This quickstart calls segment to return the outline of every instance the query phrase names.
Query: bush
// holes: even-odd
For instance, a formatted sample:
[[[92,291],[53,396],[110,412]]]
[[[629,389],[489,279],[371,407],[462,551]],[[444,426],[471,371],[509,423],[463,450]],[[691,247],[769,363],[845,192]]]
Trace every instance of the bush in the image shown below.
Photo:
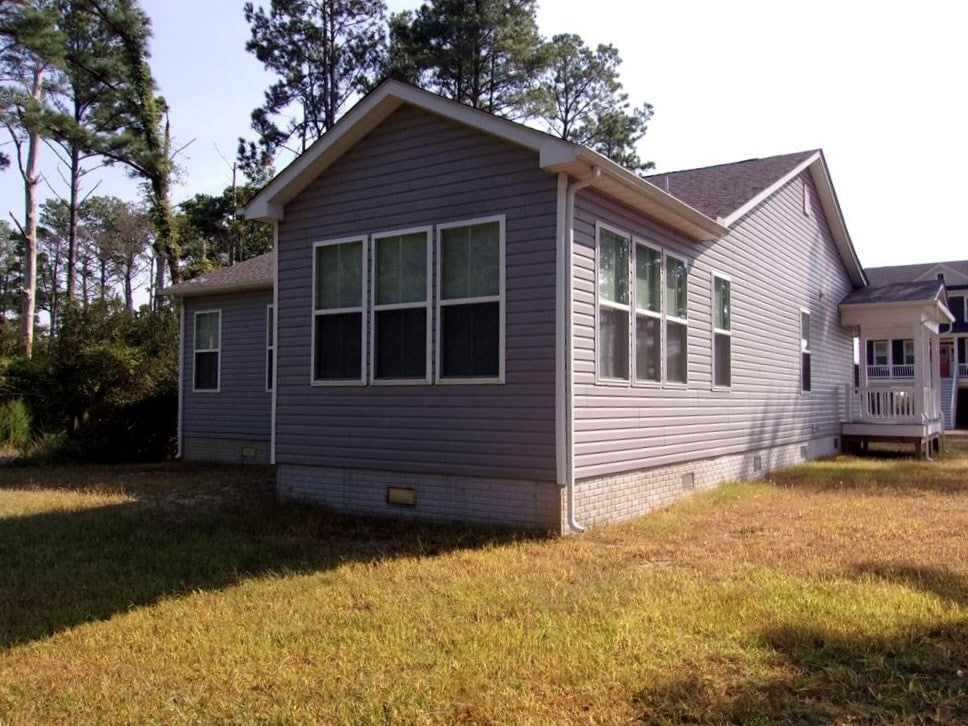
[[[22,400],[14,399],[0,405],[0,444],[13,447],[22,452],[27,449],[31,441],[31,417],[26,406]]]

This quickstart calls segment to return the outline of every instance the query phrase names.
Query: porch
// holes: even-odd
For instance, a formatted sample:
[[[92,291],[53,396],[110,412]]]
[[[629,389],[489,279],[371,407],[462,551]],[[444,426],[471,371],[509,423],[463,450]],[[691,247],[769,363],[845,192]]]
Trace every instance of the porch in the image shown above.
[[[929,458],[939,448],[944,429],[942,394],[940,324],[952,318],[945,304],[945,290],[942,281],[888,286],[884,288],[864,288],[849,295],[840,306],[842,324],[853,329],[858,339],[859,375],[855,385],[847,387],[842,427],[843,449],[862,448],[875,441],[910,443],[918,454]]]

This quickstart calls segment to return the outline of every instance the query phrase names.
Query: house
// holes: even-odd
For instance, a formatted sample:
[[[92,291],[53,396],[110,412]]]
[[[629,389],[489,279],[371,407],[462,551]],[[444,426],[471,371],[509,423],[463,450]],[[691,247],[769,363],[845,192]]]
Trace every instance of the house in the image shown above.
[[[822,152],[812,151],[641,178],[595,152],[392,80],[367,95],[328,132],[256,195],[244,212],[275,227],[274,253],[170,289],[181,302],[183,341],[180,434],[183,457],[273,462],[280,496],[315,501],[336,511],[504,524],[561,531],[640,514],[690,492],[839,451],[853,390],[853,347],[860,323],[842,321],[839,304],[869,284],[851,242]],[[928,351],[930,323],[921,342]]]
[[[953,317],[953,322],[942,324],[938,355],[941,381],[940,394],[940,405],[946,429],[968,429],[968,260],[955,261],[872,268],[867,269],[871,284],[881,286],[897,286],[913,283],[935,283],[942,279],[948,292],[947,306]],[[911,378],[910,371],[904,367],[907,342],[885,337],[878,340],[868,341],[865,347],[868,377],[897,384]]]

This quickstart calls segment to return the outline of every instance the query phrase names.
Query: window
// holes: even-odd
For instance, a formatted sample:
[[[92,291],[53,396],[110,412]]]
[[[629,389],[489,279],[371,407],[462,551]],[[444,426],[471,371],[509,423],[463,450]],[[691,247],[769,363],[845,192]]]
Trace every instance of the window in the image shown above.
[[[438,295],[437,380],[473,380],[499,382],[504,378],[504,247],[505,237],[504,216],[438,226]]]
[[[808,392],[812,390],[811,370],[811,317],[808,311],[801,310],[800,314],[801,328],[801,391]]]
[[[895,363],[907,366],[914,366],[914,343],[913,339],[905,339],[901,341],[901,354],[899,360],[896,360]]]
[[[429,228],[375,236],[373,241],[374,279],[372,330],[373,350],[371,359],[373,381],[429,381],[430,375],[428,350],[430,341]]]
[[[953,296],[949,298],[949,308],[955,319],[955,324],[963,323],[966,322],[965,309],[965,304],[966,298],[961,296]]]
[[[195,391],[207,391],[218,392],[220,381],[220,346],[221,310],[195,312],[194,318],[194,363],[193,370]]]
[[[598,343],[599,377],[608,379],[629,380],[629,281],[630,239],[602,226],[598,230],[598,263],[597,267],[598,315]]]
[[[365,305],[365,282],[366,264],[363,238],[316,243],[314,250],[313,362],[312,379],[315,383],[335,382],[363,382],[364,338],[363,313]]]
[[[888,348],[888,341],[884,340],[876,340],[872,342],[872,359],[871,364],[877,366],[885,366],[889,365]]]
[[[273,391],[274,375],[274,307],[271,303],[267,308],[266,337],[266,391]]]
[[[688,274],[685,262],[670,255],[666,256],[666,380],[670,382],[687,383],[687,346],[688,330],[687,326],[688,304]]]
[[[731,280],[714,274],[713,281],[713,365],[714,371],[713,384],[718,387],[731,387]]]
[[[635,247],[635,380],[657,382],[661,380],[661,276],[662,264],[660,251],[637,241]]]

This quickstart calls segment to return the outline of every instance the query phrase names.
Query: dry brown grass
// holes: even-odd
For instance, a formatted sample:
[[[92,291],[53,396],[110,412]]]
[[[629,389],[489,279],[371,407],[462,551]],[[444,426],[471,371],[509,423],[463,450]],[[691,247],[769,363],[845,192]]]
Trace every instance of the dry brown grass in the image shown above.
[[[309,509],[275,505],[265,471],[183,466],[1,471],[0,477],[0,721],[286,721],[443,723],[790,722],[968,722],[968,449],[936,462],[842,458],[778,473],[767,483],[727,486],[639,520],[556,541],[497,532],[336,518]]]

